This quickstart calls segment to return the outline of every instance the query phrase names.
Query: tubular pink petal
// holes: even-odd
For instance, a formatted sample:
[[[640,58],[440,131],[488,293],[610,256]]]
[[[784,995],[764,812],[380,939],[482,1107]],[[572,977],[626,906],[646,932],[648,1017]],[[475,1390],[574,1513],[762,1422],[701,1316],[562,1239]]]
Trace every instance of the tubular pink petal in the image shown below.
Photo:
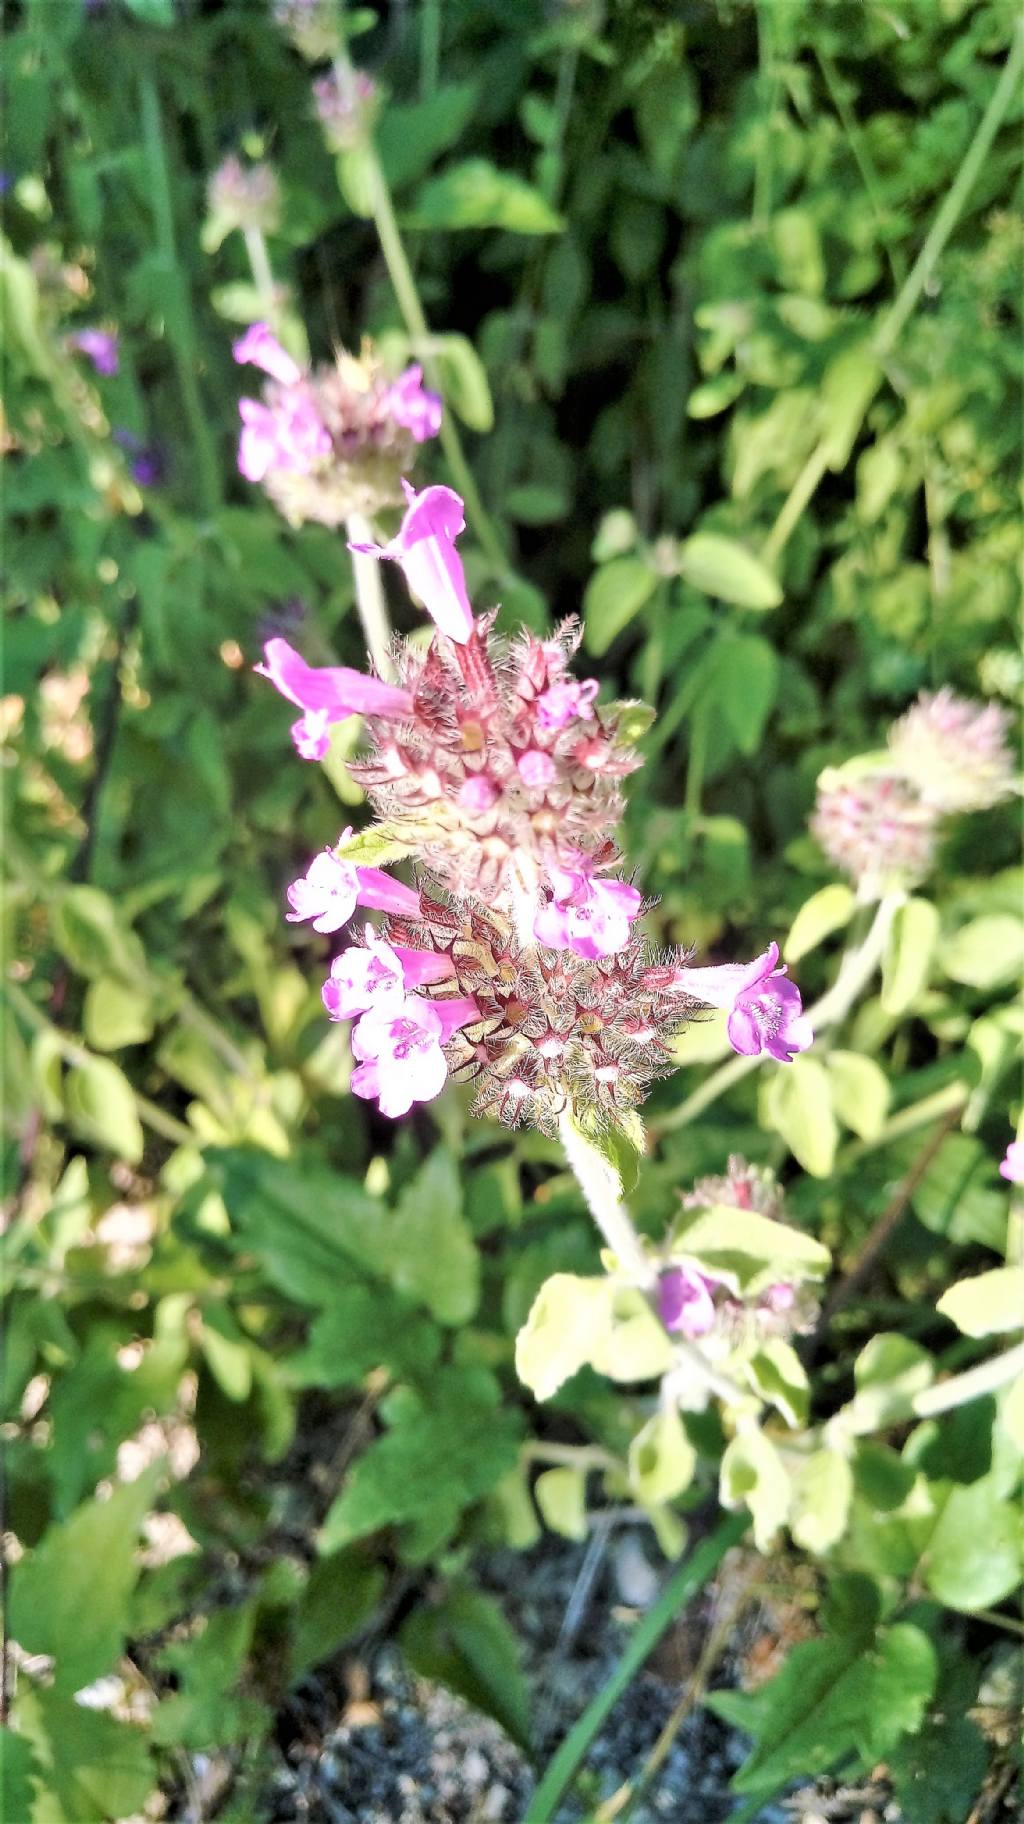
[[[268,677],[285,697],[305,711],[326,713],[328,722],[339,721],[352,714],[402,719],[411,713],[413,700],[410,692],[346,667],[312,667],[283,638],[274,638],[265,643],[263,663],[253,667],[259,674]]]
[[[407,917],[418,917],[420,913],[420,896],[417,891],[395,880],[383,870],[371,867],[356,867],[355,872],[357,877],[359,903],[369,908]]]
[[[302,377],[301,369],[283,347],[265,322],[256,322],[232,345],[232,354],[237,363],[254,365],[274,379],[287,386],[296,384]]]
[[[462,564],[455,548],[455,537],[465,528],[464,506],[460,496],[445,486],[431,486],[419,493],[404,484],[409,504],[397,536],[385,547],[357,543],[350,548],[399,561],[409,587],[441,630],[458,644],[465,644],[472,636],[474,621],[466,590]]]

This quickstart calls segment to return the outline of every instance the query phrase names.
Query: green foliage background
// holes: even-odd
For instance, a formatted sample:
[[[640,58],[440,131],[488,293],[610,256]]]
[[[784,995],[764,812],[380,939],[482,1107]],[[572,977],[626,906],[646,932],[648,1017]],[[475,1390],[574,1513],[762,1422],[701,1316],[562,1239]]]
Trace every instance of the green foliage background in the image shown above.
[[[309,74],[257,0],[31,0],[9,8],[5,226],[7,959],[4,1445],[11,1566],[6,1627],[24,1653],[4,1743],[5,1816],[80,1824],[137,1814],[156,1784],[177,1796],[182,1753],[227,1748],[238,1770],[231,1817],[260,1817],[274,1716],[295,1681],[404,1607],[404,1650],[530,1742],[529,1695],[510,1628],[472,1579],[478,1549],[537,1538],[529,1439],[591,1443],[621,1465],[589,1499],[635,1496],[626,1461],[644,1401],[585,1368],[542,1410],[515,1380],[513,1341],[546,1278],[597,1270],[596,1237],[556,1146],[468,1121],[458,1090],[391,1130],[348,1095],[345,1039],[321,1015],[322,941],[282,921],[283,888],[361,809],[343,766],[294,763],[286,709],[250,671],[267,633],[299,627],[306,652],[362,663],[344,541],[316,527],[293,533],[235,472],[237,324],[257,314],[241,237],[202,252],[206,181],[225,152],[264,147],[280,172],[287,206],[270,251],[317,352],[406,335],[364,202],[358,156],[327,153],[309,106]],[[353,52],[385,88],[377,144],[494,538],[465,542],[474,603],[540,629],[583,610],[588,669],[659,710],[631,791],[627,839],[661,941],[753,955],[834,877],[805,827],[821,767],[873,748],[918,689],[943,684],[1019,707],[1020,82],[921,297],[911,277],[925,238],[957,183],[1011,47],[1017,8],[1003,0],[698,0],[688,5],[424,3],[353,17]],[[641,1227],[660,1235],[692,1180],[738,1151],[783,1173],[793,1214],[848,1268],[895,1197],[903,1211],[884,1258],[825,1332],[812,1390],[818,1423],[853,1404],[871,1435],[796,1534],[830,1586],[819,1629],[765,1690],[715,1700],[757,1743],[736,1790],[759,1800],[790,1778],[887,1760],[908,1824],[958,1824],[977,1798],[990,1756],[969,1710],[1000,1657],[1019,1573],[1019,1417],[991,1398],[908,1429],[909,1391],[986,1353],[977,1328],[935,1310],[948,1283],[1018,1256],[997,1163],[1011,1132],[1022,1020],[1011,999],[1022,957],[1018,816],[1011,804],[954,825],[931,900],[825,1053],[764,1084],[750,1076],[690,1125],[671,1118],[725,1048],[703,1027],[651,1104],[652,1144],[632,1200]],[[651,1513],[666,1553],[682,1548],[684,1514],[714,1495],[724,1438],[707,1419],[690,1425],[697,1480]],[[96,321],[120,326],[121,373],[98,382],[61,338]],[[840,936],[823,920],[795,968],[808,1001],[833,980]],[[137,1709],[83,1709],[73,1693],[118,1671]],[[161,479],[140,489],[112,426],[159,452]],[[581,1490],[554,1483],[539,1497],[546,1522],[574,1530]],[[170,1514],[196,1549],[159,1562]]]

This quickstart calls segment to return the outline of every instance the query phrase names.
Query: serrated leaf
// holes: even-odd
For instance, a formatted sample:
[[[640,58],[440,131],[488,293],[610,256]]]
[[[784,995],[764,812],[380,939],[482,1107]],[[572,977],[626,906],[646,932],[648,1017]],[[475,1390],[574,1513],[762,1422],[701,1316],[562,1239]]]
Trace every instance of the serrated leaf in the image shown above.
[[[796,1056],[790,1065],[775,1071],[768,1080],[765,1092],[765,1108],[768,1121],[784,1139],[796,1159],[811,1176],[822,1178],[829,1176],[834,1163],[838,1134],[833,1108],[832,1084],[825,1068],[816,1058]]]
[[[559,1466],[544,1471],[538,1476],[533,1488],[533,1495],[544,1522],[550,1530],[568,1538],[580,1541],[587,1536],[586,1500],[586,1479],[582,1470],[566,1466]]]
[[[783,948],[783,958],[788,963],[794,963],[813,950],[827,937],[848,925],[856,905],[855,896],[851,888],[842,883],[832,883],[822,888],[805,901],[797,913]]]
[[[697,532],[682,542],[679,548],[678,560],[681,575],[694,589],[744,608],[763,611],[778,607],[784,597],[777,580],[762,560],[735,539],[713,532]]]
[[[106,1824],[141,1814],[156,1784],[156,1770],[149,1753],[145,1732],[136,1724],[118,1721],[107,1713],[80,1706],[68,1692],[34,1686],[25,1679],[20,1680],[14,1715],[19,1733],[29,1743],[38,1766],[38,1789],[30,1824]],[[5,1813],[11,1824],[29,1824],[25,1814]]]
[[[441,1336],[433,1323],[392,1292],[376,1286],[346,1283],[337,1286],[326,1309],[315,1319],[305,1348],[286,1360],[287,1375],[292,1385],[334,1388],[357,1385],[370,1370],[383,1366],[399,1378],[422,1375],[434,1365],[440,1353]]]
[[[462,1213],[462,1185],[454,1157],[445,1147],[438,1147],[401,1194],[396,1209],[383,1213],[377,1239],[379,1268],[399,1292],[426,1306],[440,1323],[454,1325],[467,1323],[477,1309],[480,1286],[479,1254],[470,1229]]]
[[[875,1139],[883,1129],[892,1091],[886,1075],[874,1060],[853,1052],[834,1050],[827,1055],[826,1064],[831,1083],[833,1106],[843,1124],[861,1138],[869,1141]]]
[[[72,1065],[65,1078],[64,1089],[67,1118],[73,1130],[83,1138],[134,1164],[140,1163],[144,1150],[145,1139],[131,1086],[123,1072],[108,1058],[90,1058],[88,1062]]]
[[[612,558],[595,572],[587,584],[583,597],[584,643],[588,651],[601,657],[613,642],[651,597],[658,583],[657,575],[641,556],[623,555]]]
[[[486,159],[476,157],[452,166],[422,185],[404,219],[409,228],[442,230],[497,229],[523,234],[551,234],[560,232],[565,224],[538,190],[513,173],[500,170]]]
[[[495,1602],[478,1590],[464,1588],[450,1590],[438,1604],[420,1606],[405,1622],[399,1638],[404,1656],[421,1676],[442,1682],[487,1715],[493,1716],[512,1739],[528,1750],[530,1746],[530,1690],[524,1671],[522,1645]]]
[[[241,1687],[253,1637],[257,1611],[255,1600],[220,1608],[202,1617],[197,1631],[162,1648],[160,1662],[175,1674],[176,1688],[155,1710],[151,1726],[154,1740],[199,1752],[240,1742],[259,1733],[266,1725],[268,1709]]]
[[[978,1337],[1024,1329],[1024,1267],[1009,1266],[994,1269],[955,1283],[938,1300],[937,1309],[969,1337]]]

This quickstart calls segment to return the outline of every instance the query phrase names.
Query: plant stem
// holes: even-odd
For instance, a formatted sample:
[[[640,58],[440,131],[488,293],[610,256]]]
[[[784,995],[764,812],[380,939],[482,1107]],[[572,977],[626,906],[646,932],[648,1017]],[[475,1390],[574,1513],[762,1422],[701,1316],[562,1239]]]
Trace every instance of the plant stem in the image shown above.
[[[392,632],[387,611],[381,574],[381,560],[367,553],[351,550],[357,607],[368,649],[378,675],[388,681],[396,676],[390,653]],[[361,514],[351,513],[345,523],[349,545],[374,543],[373,528]]]
[[[425,98],[432,96],[438,85],[441,37],[441,0],[421,0],[420,41],[420,65],[419,84],[421,96]]]
[[[949,1411],[995,1391],[1024,1374],[1024,1341],[1010,1349],[936,1386],[924,1390],[913,1399],[913,1412],[923,1418]]]
[[[836,1169],[840,1172],[867,1155],[884,1147],[925,1125],[961,1109],[968,1099],[968,1089],[961,1081],[956,1081],[900,1110],[890,1117],[878,1134],[870,1140],[853,1142],[840,1153]]]
[[[20,1017],[37,1032],[46,1034],[68,1063],[79,1068],[87,1067],[95,1061],[94,1055],[46,1017],[18,985],[6,978],[0,985],[3,994]],[[129,1084],[139,1117],[148,1126],[176,1144],[193,1146],[197,1144],[197,1135],[192,1129],[168,1115]]]
[[[629,1275],[643,1289],[652,1289],[657,1279],[656,1271],[647,1256],[624,1203],[614,1169],[580,1131],[567,1109],[559,1118],[559,1134],[570,1166],[576,1178],[595,1223],[609,1247]]]
[[[258,293],[265,320],[276,333],[278,329],[278,298],[264,234],[259,227],[248,226],[243,231],[246,250],[255,286]]]
[[[964,208],[1015,93],[1024,63],[1024,20],[1017,21],[1010,52],[980,124],[912,268],[874,338],[873,352],[880,365],[885,363],[933,275],[938,262]],[[766,562],[774,566],[828,467],[833,448],[829,432],[825,434],[811,453],[791,489],[762,549]],[[864,414],[872,399],[864,398]]]
[[[521,1455],[523,1462],[539,1462],[570,1467],[583,1470],[596,1469],[619,1471],[623,1470],[623,1461],[599,1446],[565,1444],[533,1439],[522,1447]]]
[[[139,76],[140,107],[157,241],[169,296],[166,320],[181,394],[195,450],[197,485],[205,515],[213,517],[221,505],[222,495],[219,461],[197,379],[198,362],[197,341],[188,283],[180,262],[176,241],[173,208],[159,98],[152,72],[145,69]]]

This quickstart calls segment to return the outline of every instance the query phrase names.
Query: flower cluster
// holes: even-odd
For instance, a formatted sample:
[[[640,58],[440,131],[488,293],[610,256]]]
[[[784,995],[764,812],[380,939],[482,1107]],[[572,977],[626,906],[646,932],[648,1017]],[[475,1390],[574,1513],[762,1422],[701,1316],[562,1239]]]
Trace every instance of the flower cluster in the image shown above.
[[[272,166],[266,163],[245,164],[237,155],[231,154],[223,160],[210,178],[207,192],[208,216],[203,228],[202,243],[205,251],[214,252],[229,234],[236,231],[256,231],[262,234],[275,234],[280,226],[281,204],[280,183]]]
[[[373,79],[364,72],[333,68],[313,81],[314,110],[322,128],[329,150],[342,154],[363,144],[373,125],[379,103],[379,95]]]
[[[354,515],[370,517],[401,499],[400,477],[412,460],[417,445],[437,435],[441,418],[441,400],[423,387],[421,368],[411,365],[395,380],[388,379],[371,353],[357,358],[341,352],[334,362],[303,370],[264,323],[255,323],[233,346],[237,362],[256,366],[268,377],[259,400],[244,397],[240,402],[242,429],[237,460],[244,478],[261,484],[286,519],[295,526],[311,520],[335,528]]]
[[[861,757],[839,768],[827,768],[820,777],[811,830],[832,862],[857,883],[863,898],[874,898],[893,888],[911,888],[927,876],[933,865],[944,816],[992,807],[1013,790],[1013,763],[1008,741],[1009,712],[995,703],[981,704],[958,697],[948,689],[925,694],[892,726],[886,754]]]
[[[568,666],[579,635],[571,623],[547,641],[528,635],[508,646],[471,610],[455,540],[463,525],[463,502],[448,488],[432,487],[409,496],[400,531],[387,546],[357,547],[398,562],[437,629],[425,653],[403,643],[395,653],[396,683],[340,667],[310,667],[283,637],[268,640],[261,670],[302,713],[291,731],[300,754],[313,760],[327,753],[330,725],[354,713],[364,717],[371,752],[351,768],[382,820],[382,838],[396,853],[417,856],[426,873],[416,889],[356,862],[360,839],[319,855],[289,890],[289,917],[335,933],[362,904],[386,915],[334,958],[322,997],[331,1020],[354,1020],[352,1089],[394,1116],[437,1094],[449,1076],[475,1083],[475,1111],[553,1131],[562,1112],[620,1126],[642,1101],[653,1078],[672,1069],[669,1039],[704,1009],[724,1008],[735,1049],[788,1062],[813,1037],[774,943],[754,962],[692,969],[684,958],[658,956],[633,928],[644,904],[639,888],[609,872],[621,863],[612,836],[622,812],[621,780],[640,763],[626,734],[625,705],[598,706],[598,680],[573,678]]]
[[[273,15],[275,23],[286,32],[301,55],[311,62],[340,55],[343,43],[339,28],[339,11],[335,0],[273,0]]]
[[[792,1334],[809,1329],[817,1310],[806,1288],[783,1281],[774,1283],[750,1301],[742,1300],[721,1280],[685,1256],[685,1229],[677,1245],[668,1244],[672,1260],[658,1278],[658,1312],[665,1329],[695,1341],[715,1333],[732,1342],[741,1334],[752,1331],[755,1335]],[[685,1210],[726,1206],[755,1212],[777,1222],[783,1215],[783,1192],[770,1170],[755,1167],[736,1155],[730,1157],[725,1175],[703,1178],[681,1199]]]

